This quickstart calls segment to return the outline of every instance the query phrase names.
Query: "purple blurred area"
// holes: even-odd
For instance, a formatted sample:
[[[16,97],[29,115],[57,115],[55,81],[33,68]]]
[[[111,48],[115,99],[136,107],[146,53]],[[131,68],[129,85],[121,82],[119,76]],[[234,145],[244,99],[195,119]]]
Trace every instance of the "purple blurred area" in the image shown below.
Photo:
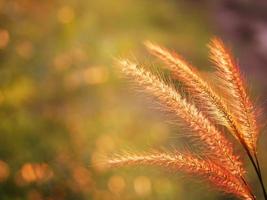
[[[264,97],[266,97],[267,85],[267,1],[263,0],[251,1],[238,0],[234,1],[230,0],[223,0],[221,1],[216,1],[216,3],[212,3],[212,13],[215,17],[213,22],[217,32],[223,35],[224,39],[229,42],[233,46],[237,48],[240,55],[238,56],[240,65],[242,69],[247,75],[252,78],[263,93]]]

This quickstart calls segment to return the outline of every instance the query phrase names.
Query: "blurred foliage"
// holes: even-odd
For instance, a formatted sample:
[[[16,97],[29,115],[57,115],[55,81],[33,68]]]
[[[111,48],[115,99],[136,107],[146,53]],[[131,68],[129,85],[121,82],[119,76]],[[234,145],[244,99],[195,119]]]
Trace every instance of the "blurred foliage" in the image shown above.
[[[160,147],[168,148],[177,144],[177,127],[173,128],[166,123],[165,117],[152,109],[153,105],[142,96],[135,95],[135,91],[121,80],[114,69],[114,58],[124,56],[134,56],[145,62],[151,62],[141,43],[147,39],[175,48],[186,56],[193,62],[203,67],[208,66],[205,44],[210,36],[211,28],[207,11],[182,1],[168,0],[116,0],[112,1],[104,0],[68,0],[64,1],[56,0],[0,0],[0,135],[0,184],[1,200],[26,200],[117,199],[162,199],[166,200],[177,199],[213,199],[219,194],[212,192],[202,194],[206,189],[188,179],[184,180],[180,176],[157,169],[124,169],[108,171],[101,163],[102,156],[122,149],[139,150]]]

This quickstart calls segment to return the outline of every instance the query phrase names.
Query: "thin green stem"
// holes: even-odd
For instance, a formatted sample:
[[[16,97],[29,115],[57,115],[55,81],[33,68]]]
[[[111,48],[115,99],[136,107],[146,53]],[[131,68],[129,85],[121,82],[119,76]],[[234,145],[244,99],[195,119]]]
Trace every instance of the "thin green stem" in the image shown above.
[[[264,197],[265,200],[267,200],[267,196],[265,187],[262,179],[259,163],[256,155],[254,154],[256,162],[254,160],[252,155],[247,146],[244,142],[241,141],[241,143],[243,146],[251,162],[256,173],[260,183]]]
[[[265,199],[266,200],[267,198],[266,190],[264,184],[262,176],[261,169],[258,159],[256,153],[254,153],[254,158],[255,156],[256,163],[258,167],[258,170],[260,182],[262,187]]]

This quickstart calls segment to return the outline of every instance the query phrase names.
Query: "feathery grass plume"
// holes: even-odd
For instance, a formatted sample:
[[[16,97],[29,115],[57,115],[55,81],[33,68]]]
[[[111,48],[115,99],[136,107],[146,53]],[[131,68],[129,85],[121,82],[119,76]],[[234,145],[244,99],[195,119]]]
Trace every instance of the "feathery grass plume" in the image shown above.
[[[232,57],[230,50],[226,48],[221,40],[217,38],[213,38],[209,44],[210,52],[210,58],[215,65],[217,72],[217,76],[220,81],[221,88],[223,88],[223,92],[229,95],[232,98],[228,102],[232,109],[231,110],[233,113],[234,117],[240,125],[241,131],[241,138],[250,150],[256,154],[257,140],[259,132],[256,120],[256,113],[253,105],[247,93],[246,94],[246,89],[242,75],[240,73],[239,68],[237,64]]]
[[[202,142],[213,156],[219,162],[233,174],[243,175],[245,171],[238,157],[233,153],[233,149],[232,145],[214,125],[198,110],[194,104],[189,103],[173,88],[169,86],[157,77],[151,73],[142,68],[136,66],[136,64],[126,60],[120,60],[119,63],[123,73],[131,78],[140,85],[144,87],[146,91],[157,98],[167,109],[186,122],[187,126],[191,128],[195,137]]]
[[[233,135],[238,138],[240,134],[239,127],[238,123],[234,119],[230,111],[227,106],[222,99],[212,87],[205,81],[203,79],[197,69],[188,63],[179,55],[174,52],[171,52],[165,48],[159,46],[150,42],[145,42],[145,46],[146,46],[150,53],[154,55],[160,59],[165,63],[167,68],[172,72],[174,78],[178,80],[183,82],[189,91],[189,92],[203,110],[205,112],[219,123],[222,125],[226,126]]]
[[[203,177],[205,179],[213,186],[224,192],[232,194],[244,200],[252,200],[256,198],[251,194],[250,189],[243,181],[240,177],[234,175],[220,166],[211,160],[207,159],[201,159],[188,153],[184,154],[176,151],[172,153],[168,152],[153,151],[155,152],[140,154],[127,153],[121,154],[123,155],[118,154],[109,160],[109,165],[112,167],[137,166],[158,166],[168,170],[185,172],[189,174]]]

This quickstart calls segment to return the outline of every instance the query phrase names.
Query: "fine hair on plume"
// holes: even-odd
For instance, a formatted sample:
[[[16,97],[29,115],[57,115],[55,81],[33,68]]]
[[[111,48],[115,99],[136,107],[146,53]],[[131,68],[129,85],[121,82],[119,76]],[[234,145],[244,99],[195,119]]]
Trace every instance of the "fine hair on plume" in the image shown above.
[[[205,79],[199,71],[178,54],[154,43],[147,41],[144,43],[149,52],[160,60],[165,64],[165,68],[170,71],[172,79],[181,82],[183,87],[177,88],[170,84],[160,76],[156,75],[149,70],[134,62],[126,59],[119,59],[117,63],[123,75],[133,81],[149,95],[155,98],[164,108],[175,116],[190,132],[190,134],[184,134],[194,138],[192,139],[197,143],[201,143],[206,150],[199,157],[188,151],[183,152],[175,150],[171,151],[156,150],[140,153],[133,153],[129,152],[114,155],[108,159],[108,166],[113,167],[136,166],[151,166],[160,167],[172,171],[180,171],[192,175],[197,176],[206,181],[215,188],[243,200],[257,200],[245,177],[246,171],[243,162],[234,150],[234,143],[228,139],[226,132],[231,133],[241,145],[252,164],[257,175],[262,189],[265,200],[267,200],[267,198],[257,154],[257,142],[259,135],[259,125],[257,117],[257,111],[247,92],[245,82],[237,64],[233,57],[231,52],[218,37],[214,37],[208,45],[210,55],[210,59],[214,65],[215,72],[212,73],[218,83],[219,86],[215,86]],[[188,95],[184,95],[185,90]]]

